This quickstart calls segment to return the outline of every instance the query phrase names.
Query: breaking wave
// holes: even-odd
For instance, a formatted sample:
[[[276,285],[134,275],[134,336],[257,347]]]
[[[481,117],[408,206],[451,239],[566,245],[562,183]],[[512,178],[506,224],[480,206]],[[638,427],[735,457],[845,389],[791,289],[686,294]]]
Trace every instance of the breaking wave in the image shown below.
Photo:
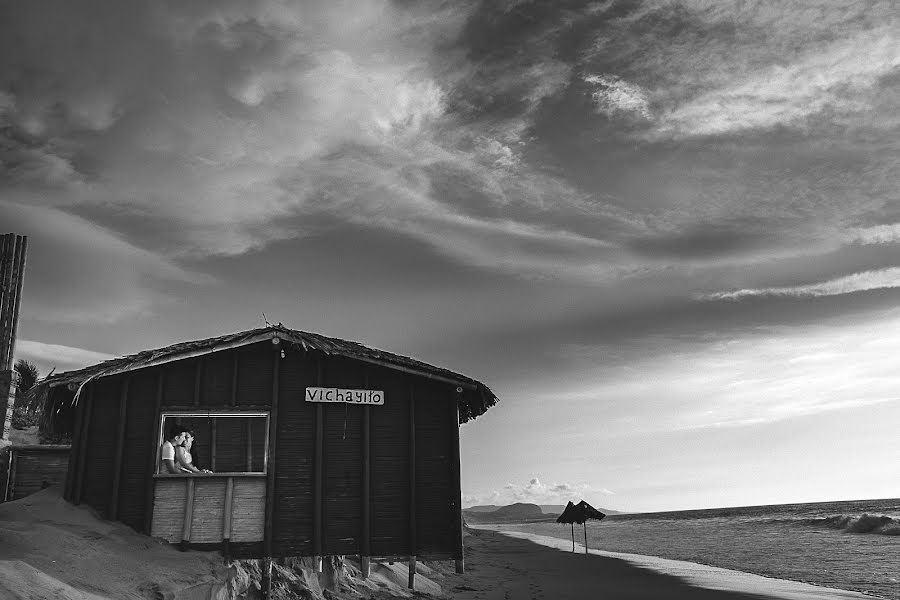
[[[860,533],[896,536],[900,536],[900,521],[891,517],[880,515],[861,514],[863,515],[838,515],[815,519],[807,519],[802,521],[804,524],[822,526],[832,529],[836,529],[851,533]]]

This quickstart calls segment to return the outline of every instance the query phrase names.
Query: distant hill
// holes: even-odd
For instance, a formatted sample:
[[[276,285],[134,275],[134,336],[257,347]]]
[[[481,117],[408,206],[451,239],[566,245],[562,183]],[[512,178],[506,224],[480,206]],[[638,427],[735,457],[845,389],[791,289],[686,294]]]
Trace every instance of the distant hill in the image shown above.
[[[467,508],[463,509],[464,511],[475,512],[491,512],[495,511],[501,507],[497,505],[478,505]]]
[[[539,505],[528,503],[515,503],[507,506],[487,505],[480,505],[467,508],[462,511],[467,522],[476,523],[518,522],[539,521],[552,521],[564,511],[566,505]],[[608,515],[622,514],[621,512],[605,508],[597,508],[602,512]]]

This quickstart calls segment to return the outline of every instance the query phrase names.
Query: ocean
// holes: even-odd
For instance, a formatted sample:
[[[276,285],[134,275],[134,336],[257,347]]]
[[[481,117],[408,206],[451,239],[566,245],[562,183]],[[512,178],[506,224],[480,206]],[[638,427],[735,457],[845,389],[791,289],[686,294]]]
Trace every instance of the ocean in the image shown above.
[[[588,522],[588,546],[593,549],[647,555],[687,561],[845,590],[856,591],[892,600],[900,600],[900,499],[795,504],[619,515],[612,515],[599,522]],[[570,526],[554,523],[498,524],[497,529],[523,532],[571,540]],[[575,539],[580,545],[585,538],[582,527],[575,525]]]

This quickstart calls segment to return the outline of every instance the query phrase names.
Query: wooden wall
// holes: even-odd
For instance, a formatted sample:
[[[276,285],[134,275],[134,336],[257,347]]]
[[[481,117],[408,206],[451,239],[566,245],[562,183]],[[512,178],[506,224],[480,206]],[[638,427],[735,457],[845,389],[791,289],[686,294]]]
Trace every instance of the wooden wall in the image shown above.
[[[0,482],[0,501],[9,501],[19,499],[53,485],[62,485],[65,481],[69,457],[70,446],[11,446],[8,450],[8,462],[1,471],[4,477]]]
[[[461,558],[457,396],[456,386],[351,359],[326,355],[285,344],[276,349],[268,341],[96,380],[85,387],[76,416],[70,481],[66,488],[67,499],[89,505],[148,534],[162,522],[152,507],[163,479],[152,479],[158,453],[157,428],[161,411],[272,411],[269,472],[263,497],[271,490],[273,500],[266,514],[266,551],[273,556],[351,555]],[[305,388],[313,386],[385,390],[384,406],[306,403]],[[213,434],[205,417],[190,424],[198,434],[195,463],[211,467],[210,447]],[[229,457],[229,448],[216,444],[216,471],[240,457]],[[215,438],[233,439],[240,446],[243,433],[223,431],[220,418]]]

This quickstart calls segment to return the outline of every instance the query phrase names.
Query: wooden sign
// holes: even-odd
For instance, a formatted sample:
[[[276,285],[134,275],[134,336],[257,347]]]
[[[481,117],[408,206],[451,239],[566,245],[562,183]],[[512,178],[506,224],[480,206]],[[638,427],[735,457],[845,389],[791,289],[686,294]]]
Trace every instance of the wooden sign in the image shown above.
[[[305,396],[306,402],[321,402],[325,403],[340,402],[364,405],[384,405],[384,392],[379,390],[367,390],[313,387],[307,387]]]

